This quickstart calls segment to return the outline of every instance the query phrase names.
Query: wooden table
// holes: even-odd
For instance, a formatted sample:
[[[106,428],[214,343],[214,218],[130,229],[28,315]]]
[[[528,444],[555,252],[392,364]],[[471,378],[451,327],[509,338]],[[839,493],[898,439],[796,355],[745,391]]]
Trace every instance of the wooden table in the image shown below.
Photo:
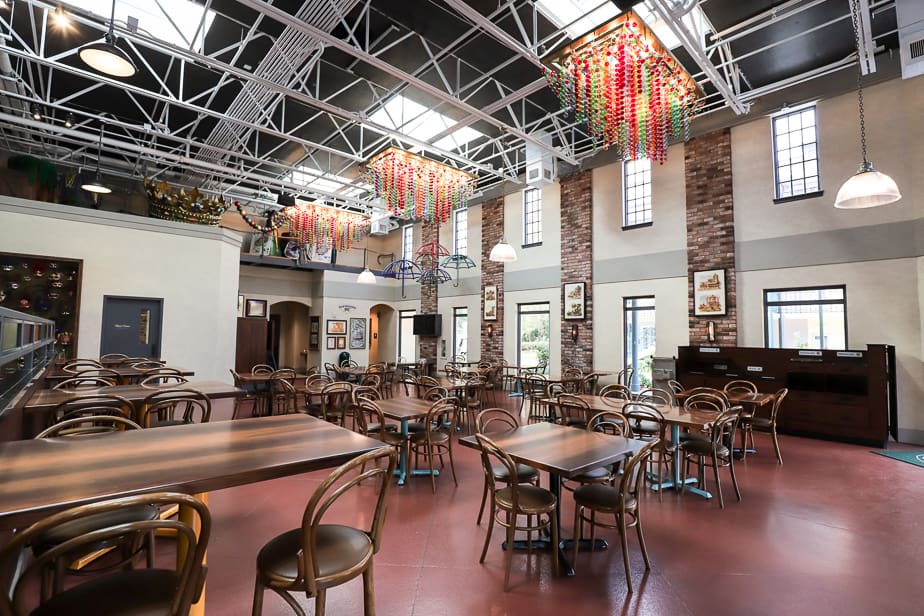
[[[556,512],[560,528],[561,478],[570,478],[590,470],[618,462],[642,448],[646,444],[639,440],[615,436],[544,422],[521,426],[517,429],[488,435],[505,452],[517,462],[527,464],[549,473],[551,490],[558,500]],[[568,544],[564,541],[558,546],[551,546],[547,542],[533,541],[533,547],[558,548],[558,557],[566,575],[573,576],[574,571],[564,552]],[[480,450],[475,436],[467,436],[459,439],[460,445]]]
[[[363,453],[385,446],[382,442],[302,414],[286,415],[167,427],[69,439],[61,438],[6,442],[0,444],[0,530],[22,527],[61,509],[107,499],[152,492],[173,491],[195,494],[337,466]],[[204,614],[204,596],[190,614]]]
[[[118,373],[123,383],[128,383],[136,380],[146,375],[152,369],[140,369],[129,366],[115,365],[105,369],[112,370]],[[78,376],[77,374],[70,372],[65,372],[61,367],[52,367],[47,370],[43,376],[50,388],[64,380]],[[180,375],[185,377],[192,376],[196,373],[193,370],[176,366],[163,366],[166,368],[179,371]]]
[[[400,422],[400,432],[405,438],[409,437],[408,426],[410,420],[425,418],[433,402],[416,398],[392,398],[387,399],[376,400],[375,404],[382,410],[385,417],[396,420]],[[408,456],[407,447],[405,447],[396,472],[398,476],[398,485],[404,485],[408,474],[413,476],[430,474],[429,469],[416,469],[408,470]],[[434,469],[433,474],[438,475],[440,470]]]

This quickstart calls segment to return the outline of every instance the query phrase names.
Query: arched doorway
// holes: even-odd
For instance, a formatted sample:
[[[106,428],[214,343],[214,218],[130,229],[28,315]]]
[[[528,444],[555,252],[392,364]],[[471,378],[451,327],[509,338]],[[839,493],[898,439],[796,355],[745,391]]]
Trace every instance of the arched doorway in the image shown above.
[[[375,304],[370,309],[369,321],[370,327],[370,342],[369,363],[388,362],[395,362],[397,357],[397,312],[393,307],[383,304]]]
[[[309,336],[309,305],[295,301],[282,301],[270,305],[269,325],[267,339],[267,353],[275,360],[275,366],[279,368],[288,367],[303,371],[307,368],[307,352]]]

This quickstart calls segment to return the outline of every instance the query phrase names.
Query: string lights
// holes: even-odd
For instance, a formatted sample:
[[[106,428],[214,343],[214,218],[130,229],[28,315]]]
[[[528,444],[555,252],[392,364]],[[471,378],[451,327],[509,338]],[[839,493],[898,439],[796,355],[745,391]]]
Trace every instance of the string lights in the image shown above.
[[[416,219],[439,223],[445,223],[454,209],[464,206],[473,193],[476,181],[473,175],[397,148],[388,148],[371,159],[366,166],[367,181],[373,186],[376,196],[383,198],[388,212],[394,216],[409,219]]]
[[[287,207],[282,211],[290,224],[290,228],[297,237],[300,245],[329,246],[341,251],[351,248],[354,243],[360,241],[369,230],[369,218],[362,215],[313,204],[300,203],[294,206]]]
[[[695,82],[634,13],[628,12],[568,46],[554,56],[553,67],[544,69],[545,76],[564,109],[572,109],[580,121],[586,122],[596,145],[605,148],[614,147],[624,159],[648,158],[663,164],[670,139],[688,139],[691,121],[702,105]]]

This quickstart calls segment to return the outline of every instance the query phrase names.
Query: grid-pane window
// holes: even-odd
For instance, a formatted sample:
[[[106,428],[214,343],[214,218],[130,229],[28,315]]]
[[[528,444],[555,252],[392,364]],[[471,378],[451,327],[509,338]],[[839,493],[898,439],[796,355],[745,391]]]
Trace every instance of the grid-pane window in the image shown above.
[[[651,364],[656,348],[655,307],[655,298],[651,296],[624,298],[623,309],[625,328],[625,344],[624,367],[633,369],[632,376],[628,384],[633,392],[652,385],[652,369]]]
[[[453,307],[453,351],[452,355],[453,359],[460,358],[464,361],[467,357],[468,319],[468,311],[467,307]]]
[[[402,228],[402,258],[406,260],[413,260],[414,256],[413,245],[413,224],[408,224]]]
[[[545,302],[541,303],[517,304],[518,328],[517,365],[525,367],[542,367],[541,373],[547,373],[550,349],[550,303]]]
[[[651,163],[650,159],[639,159],[624,162],[623,168],[624,178],[624,226],[628,227],[652,222]]]
[[[765,340],[767,348],[822,349],[846,349],[847,336],[846,315],[846,286],[841,286],[828,287],[788,289],[769,289],[764,291],[765,321]]]
[[[817,192],[821,190],[815,106],[805,109],[773,117],[773,132],[776,192],[776,199],[783,199]]]
[[[464,208],[455,210],[453,218],[453,250],[454,254],[467,255],[467,231],[468,227],[467,214],[467,209]]]
[[[414,362],[416,359],[416,341],[413,332],[413,318],[416,313],[416,310],[401,310],[399,314],[398,343],[398,362]]]
[[[541,228],[542,218],[541,190],[536,188],[524,190],[524,226],[523,245],[526,246],[542,243],[542,232]]]

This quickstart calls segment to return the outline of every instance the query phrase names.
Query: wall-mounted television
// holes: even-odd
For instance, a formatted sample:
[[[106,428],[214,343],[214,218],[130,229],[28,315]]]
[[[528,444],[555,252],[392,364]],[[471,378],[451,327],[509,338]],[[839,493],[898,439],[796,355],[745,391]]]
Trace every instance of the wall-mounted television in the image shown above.
[[[440,314],[415,314],[413,317],[413,334],[417,336],[432,337],[438,337],[441,335],[442,323],[442,318]]]

